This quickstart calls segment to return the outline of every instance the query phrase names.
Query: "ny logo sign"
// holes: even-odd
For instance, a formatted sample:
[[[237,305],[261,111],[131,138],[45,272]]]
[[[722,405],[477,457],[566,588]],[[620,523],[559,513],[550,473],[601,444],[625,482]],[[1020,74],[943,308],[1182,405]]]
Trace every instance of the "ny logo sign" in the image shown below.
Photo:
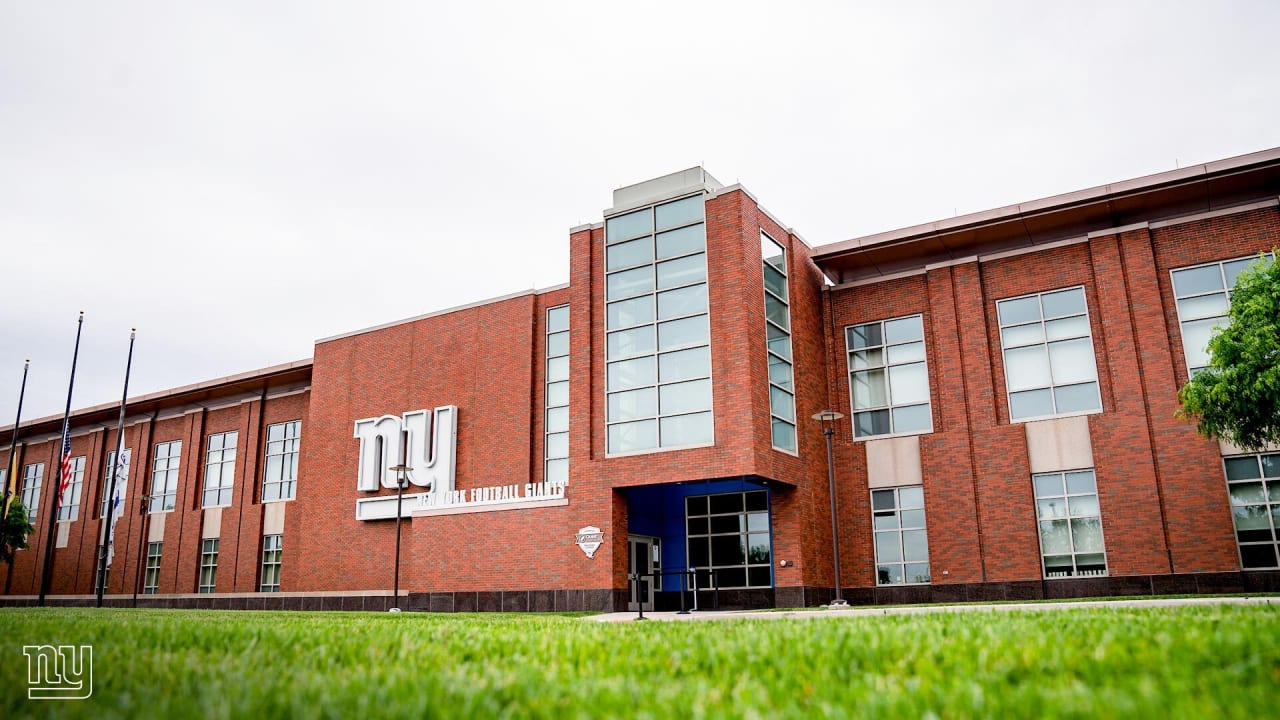
[[[28,659],[28,698],[33,700],[46,699],[86,699],[92,695],[92,646],[81,645],[77,654],[75,646],[30,645],[23,647],[23,653]]]
[[[454,490],[457,425],[457,406],[441,406],[432,411],[422,410],[407,412],[399,417],[388,415],[356,421],[354,437],[360,440],[358,482],[358,491],[375,492],[379,487],[396,488],[397,477],[391,468],[402,463],[412,468],[408,475],[408,482],[435,494]]]

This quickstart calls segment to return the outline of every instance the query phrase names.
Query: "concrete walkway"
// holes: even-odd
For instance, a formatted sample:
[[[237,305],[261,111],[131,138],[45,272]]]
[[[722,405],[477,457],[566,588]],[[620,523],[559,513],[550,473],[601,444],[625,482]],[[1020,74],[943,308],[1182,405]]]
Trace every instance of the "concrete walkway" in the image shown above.
[[[1086,608],[1139,608],[1231,604],[1246,605],[1253,604],[1280,605],[1280,596],[1247,597],[1163,598],[1117,600],[1090,600],[1051,602],[911,606],[854,606],[803,610],[701,611],[685,614],[674,612],[644,612],[644,620],[669,621],[692,621],[740,619],[767,620],[787,618],[812,619],[891,615],[913,615],[946,612],[1005,611],[1050,611]],[[637,612],[617,612],[585,617],[584,620],[598,622],[635,622],[639,616]]]

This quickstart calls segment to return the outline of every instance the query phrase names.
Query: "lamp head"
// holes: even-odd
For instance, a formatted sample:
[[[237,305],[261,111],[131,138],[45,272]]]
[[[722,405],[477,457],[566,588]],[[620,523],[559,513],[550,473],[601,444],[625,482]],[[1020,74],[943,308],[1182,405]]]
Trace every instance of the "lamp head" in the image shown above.
[[[812,419],[820,421],[822,425],[824,433],[833,431],[835,421],[845,417],[843,414],[832,410],[825,410],[813,415]]]

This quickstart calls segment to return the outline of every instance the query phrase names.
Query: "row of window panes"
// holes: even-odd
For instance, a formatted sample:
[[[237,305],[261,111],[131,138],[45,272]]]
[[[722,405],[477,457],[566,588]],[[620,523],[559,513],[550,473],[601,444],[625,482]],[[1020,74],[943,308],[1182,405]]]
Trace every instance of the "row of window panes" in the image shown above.
[[[706,311],[696,315],[657,323],[650,323],[623,330],[608,333],[606,337],[607,360],[614,361],[634,356],[644,356],[685,347],[707,344],[709,331]],[[705,296],[706,288],[704,283],[693,288]]]
[[[1224,462],[1232,513],[1242,569],[1280,568],[1280,535],[1277,531],[1280,527],[1280,452],[1225,458]]]
[[[264,536],[260,588],[260,592],[279,592],[282,548],[282,536],[277,534]],[[204,539],[202,542],[197,592],[202,593],[212,593],[216,591],[216,580],[220,539]],[[163,542],[149,542],[147,548],[147,553],[142,594],[157,594]]]
[[[1090,470],[1038,474],[1033,476],[1043,567],[1045,578],[1075,576],[1099,576],[1107,573],[1102,527],[1094,471]]]
[[[910,583],[927,583],[931,582],[922,485],[872,490],[871,495],[877,569],[877,584],[884,585]]]
[[[1011,421],[1101,410],[1096,367],[1084,291],[1080,287],[996,301]],[[918,315],[846,327],[852,418],[855,437],[926,432],[933,430],[922,316]]]
[[[606,278],[606,302],[614,302],[705,282],[706,278],[706,253],[699,253],[656,264],[608,274]],[[617,312],[621,320],[625,320],[626,311],[620,308]],[[681,300],[668,298],[665,302],[678,304]],[[643,312],[642,308],[633,312]],[[614,314],[606,312],[606,316]]]
[[[1095,479],[1092,469],[1069,472],[1033,475],[1043,570],[1045,578],[1106,575],[1106,561]],[[878,584],[930,583],[927,536],[922,486],[908,486],[897,488],[872,490],[872,505]]]
[[[1078,287],[998,301],[997,306],[1011,420],[1018,420],[1101,410],[1095,357],[1084,289]],[[847,329],[856,436],[922,431],[898,428],[899,415],[906,426],[932,424],[927,411],[900,412],[892,398],[894,387],[911,388],[923,386],[927,399],[927,379],[922,370],[911,373],[891,367],[914,353],[923,361],[923,349],[903,348],[896,353],[888,352],[891,341],[884,339],[884,354],[853,352],[859,342],[870,350],[882,339],[853,337],[883,323],[872,323]],[[1214,328],[1226,324],[1230,293],[1240,273],[1259,258],[1249,257],[1174,270],[1171,274],[1189,372],[1193,374],[1208,364],[1207,344]],[[859,415],[859,407],[884,404],[885,410]],[[872,368],[884,366],[887,372],[878,375]]]
[[[649,325],[656,321],[664,321],[706,313],[708,309],[705,285],[700,283],[663,291],[642,295],[628,299],[608,303],[606,307],[606,328],[611,332],[637,326]]]
[[[1209,363],[1208,343],[1215,328],[1226,326],[1228,322],[1230,295],[1242,271],[1260,260],[1257,256],[1253,256],[1179,269],[1170,272],[1181,331],[1185,357],[1189,373],[1193,375]],[[1273,258],[1272,253],[1265,253],[1265,257]]]
[[[697,195],[606,220],[606,444],[609,454],[712,443],[710,372],[703,196]],[[548,388],[548,404],[554,400]],[[567,405],[567,385],[563,399]]]
[[[704,229],[700,222],[676,230],[660,233],[655,236],[643,235],[635,239],[607,246],[606,251],[606,271],[611,273],[667,261],[701,251]]]
[[[932,418],[922,319],[921,314],[906,317],[852,326],[846,329],[846,343],[850,376],[852,419],[855,437],[889,434],[922,433],[932,431]]]
[[[625,214],[612,217],[606,221],[607,243],[611,245],[637,237],[659,233],[675,228],[702,222],[704,218],[704,206],[702,194],[689,197],[641,209]]]
[[[760,235],[766,323],[766,353],[770,394],[771,440],[773,447],[793,452],[797,449],[793,369],[791,364],[786,250],[764,232]],[[786,345],[785,354],[776,352],[773,347]]]
[[[687,563],[692,568],[713,569],[720,588],[767,587],[772,585],[772,559],[767,490],[686,497]]]
[[[230,506],[233,483],[237,436],[236,432],[209,435],[203,503],[203,507]],[[174,509],[181,453],[181,440],[157,444],[153,464],[150,512],[160,512]],[[72,458],[72,480],[59,505],[58,521],[77,520],[82,492],[85,456]],[[38,508],[39,492],[43,475],[43,463],[26,465],[22,497],[24,505],[32,516]],[[100,517],[106,517],[110,500],[108,493],[111,471],[115,466],[116,451],[109,451],[102,484]],[[288,469],[296,476],[298,450],[295,437],[292,449],[285,453],[290,456],[276,464],[281,471]],[[268,471],[272,470],[273,464],[268,461]]]
[[[569,307],[564,305],[548,309],[546,316],[547,349],[546,354],[545,433],[544,441],[545,481],[563,483],[568,481],[569,374]]]

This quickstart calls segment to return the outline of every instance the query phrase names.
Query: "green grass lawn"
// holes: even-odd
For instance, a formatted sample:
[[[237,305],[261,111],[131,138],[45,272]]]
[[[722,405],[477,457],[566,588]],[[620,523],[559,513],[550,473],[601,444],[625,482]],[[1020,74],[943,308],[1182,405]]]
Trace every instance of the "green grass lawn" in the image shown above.
[[[606,624],[559,616],[461,615],[54,609],[0,609],[0,718],[45,717],[260,717],[362,718],[367,717],[797,717],[1275,717],[1280,695],[1280,605],[946,613],[927,615]],[[22,645],[91,644],[94,648],[94,695],[85,701],[31,701],[26,698],[27,668]]]

